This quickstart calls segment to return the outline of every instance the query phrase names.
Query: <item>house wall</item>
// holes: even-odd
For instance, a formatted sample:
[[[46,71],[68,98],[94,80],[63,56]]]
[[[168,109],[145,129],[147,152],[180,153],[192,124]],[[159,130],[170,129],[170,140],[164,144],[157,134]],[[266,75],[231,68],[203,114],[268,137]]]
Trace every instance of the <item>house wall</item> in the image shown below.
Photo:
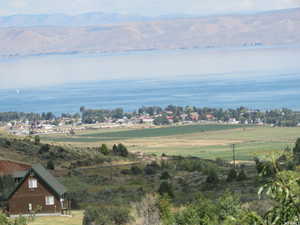
[[[38,185],[37,183],[37,188],[31,189],[29,188],[28,183],[30,178],[29,174],[22,184],[18,189],[8,201],[8,211],[10,215],[29,214],[29,204],[32,203],[32,210],[36,210],[38,206],[42,206],[42,210],[37,213],[61,213],[61,205],[60,200],[44,182],[38,178],[34,176],[33,177],[37,179]],[[54,196],[54,205],[46,205],[45,198],[47,196]]]

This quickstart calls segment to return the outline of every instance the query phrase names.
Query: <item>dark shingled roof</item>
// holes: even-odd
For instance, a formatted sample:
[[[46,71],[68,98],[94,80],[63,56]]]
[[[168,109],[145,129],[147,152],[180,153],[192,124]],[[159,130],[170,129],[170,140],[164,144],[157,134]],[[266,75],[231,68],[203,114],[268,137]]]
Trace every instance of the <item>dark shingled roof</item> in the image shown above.
[[[60,196],[66,193],[66,189],[63,185],[59,183],[55,177],[50,173],[40,164],[34,164],[32,167],[32,169],[36,174],[39,177],[55,191]]]
[[[29,170],[25,171],[27,173],[23,174],[21,172],[14,174],[18,177],[23,177],[22,181],[21,181],[11,193],[8,198],[9,200],[12,196],[18,189],[23,183],[24,181],[31,172],[32,172],[39,178],[44,182],[59,196],[60,196],[64,195],[67,191],[65,187],[57,181],[57,179],[50,173],[40,164],[34,164]]]
[[[12,175],[13,178],[22,178],[26,176],[28,171],[16,171],[18,172],[14,172]]]

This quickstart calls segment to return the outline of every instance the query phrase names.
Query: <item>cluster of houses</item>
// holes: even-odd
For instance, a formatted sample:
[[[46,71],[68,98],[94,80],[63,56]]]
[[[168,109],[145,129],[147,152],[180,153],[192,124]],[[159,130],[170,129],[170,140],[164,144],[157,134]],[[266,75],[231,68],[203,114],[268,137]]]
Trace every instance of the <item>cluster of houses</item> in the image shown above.
[[[4,125],[5,129],[11,134],[19,136],[26,136],[32,134],[71,134],[79,130],[83,130],[86,128],[83,126],[79,126],[67,125],[63,123],[56,124],[52,124],[52,121],[40,121],[33,123],[32,123],[28,121],[22,122],[24,121],[12,121],[14,122],[9,122]]]
[[[62,184],[60,184],[56,178],[40,164],[29,165],[24,163],[7,160],[0,160],[0,175],[3,176],[8,175],[13,177],[15,185],[10,193],[6,198],[4,204],[3,212],[12,217],[21,215],[25,216],[36,215],[65,215],[70,213],[70,201],[66,198],[67,190]]]
[[[96,122],[96,120],[94,124],[82,124],[80,117],[75,120],[68,118],[61,117],[50,120],[44,120],[32,122],[28,121],[12,121],[4,124],[6,130],[10,133],[14,135],[19,135],[24,136],[32,134],[68,134],[73,135],[78,131],[87,129],[104,128],[112,128],[127,127],[132,128],[138,125],[150,126],[154,126],[156,118],[162,116],[162,114],[148,115],[150,114],[138,114],[136,115],[132,115],[130,118],[125,116],[120,119],[116,119],[108,118],[103,122]],[[265,125],[261,120],[249,121],[247,120],[242,122],[235,119],[236,118],[230,118],[227,122],[221,121],[217,121],[213,114],[206,114],[204,118],[200,118],[200,115],[196,112],[192,112],[188,114],[184,113],[180,114],[179,119],[175,117],[173,112],[169,111],[162,112],[170,124],[175,123],[179,123],[183,124],[188,123],[204,123],[211,122],[209,123],[230,124],[248,124]]]

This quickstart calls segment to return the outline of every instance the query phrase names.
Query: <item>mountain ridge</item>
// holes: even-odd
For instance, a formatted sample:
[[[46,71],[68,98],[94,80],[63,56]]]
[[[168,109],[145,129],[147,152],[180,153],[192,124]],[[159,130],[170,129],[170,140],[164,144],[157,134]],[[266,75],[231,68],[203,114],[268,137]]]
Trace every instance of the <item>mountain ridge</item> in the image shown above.
[[[76,27],[47,26],[37,27],[10,27],[0,28],[0,56],[8,57],[29,55],[50,54],[89,53],[105,53],[131,51],[152,50],[167,50],[178,49],[232,47],[253,46],[292,45],[300,45],[300,8],[292,10],[284,10],[258,14],[240,15],[211,16],[195,18],[187,18],[165,19],[146,21],[132,22]]]
[[[238,13],[218,14],[199,15],[191,14],[165,14],[158,16],[146,16],[130,14],[109,13],[99,12],[90,12],[73,15],[63,14],[65,13],[41,14],[19,14],[4,16],[0,16],[0,27],[22,27],[45,26],[93,26],[98,25],[119,23],[130,22],[139,22],[159,20],[170,19],[195,18],[212,17],[241,15],[239,16],[248,15],[258,15],[272,13],[276,13],[289,12],[300,9],[300,8],[295,8],[276,10],[269,11],[249,12]]]

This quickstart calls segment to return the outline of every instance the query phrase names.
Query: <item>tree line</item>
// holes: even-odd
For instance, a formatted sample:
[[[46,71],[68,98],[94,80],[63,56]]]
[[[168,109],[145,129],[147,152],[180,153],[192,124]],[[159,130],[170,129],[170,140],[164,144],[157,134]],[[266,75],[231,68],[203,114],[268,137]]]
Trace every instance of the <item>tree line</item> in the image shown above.
[[[62,113],[59,117],[52,112],[35,113],[15,112],[0,112],[0,122],[19,121],[30,121],[30,122],[42,120],[53,120],[62,118],[77,119],[81,118],[83,123],[90,124],[98,122],[103,122],[107,120],[116,120],[125,118],[130,119],[133,117],[145,116],[146,115],[152,117],[154,120],[154,124],[159,125],[166,125],[170,123],[170,116],[172,122],[206,120],[211,120],[227,122],[233,119],[242,123],[257,123],[261,122],[278,126],[297,126],[300,122],[300,112],[285,108],[279,109],[273,109],[264,111],[258,109],[252,110],[243,106],[235,109],[211,108],[207,107],[185,106],[169,105],[163,108],[159,106],[143,106],[132,112],[126,112],[123,108],[107,109],[90,109],[83,107],[85,106],[80,107],[80,113]]]
[[[234,109],[212,108],[207,107],[185,106],[168,105],[168,106],[164,108],[157,106],[144,106],[133,112],[128,113],[121,108],[117,108],[112,110],[102,109],[86,109],[81,106],[82,120],[85,123],[103,122],[107,119],[111,119],[115,120],[125,118],[129,119],[133,117],[146,115],[154,118],[154,124],[159,125],[166,125],[170,123],[170,115],[174,123],[182,121],[203,120],[213,120],[227,122],[233,119],[242,123],[257,123],[261,122],[278,126],[297,126],[300,121],[300,112],[285,108],[268,110],[264,111],[258,109],[252,110],[245,107],[241,107]],[[197,115],[195,118],[195,112]]]

